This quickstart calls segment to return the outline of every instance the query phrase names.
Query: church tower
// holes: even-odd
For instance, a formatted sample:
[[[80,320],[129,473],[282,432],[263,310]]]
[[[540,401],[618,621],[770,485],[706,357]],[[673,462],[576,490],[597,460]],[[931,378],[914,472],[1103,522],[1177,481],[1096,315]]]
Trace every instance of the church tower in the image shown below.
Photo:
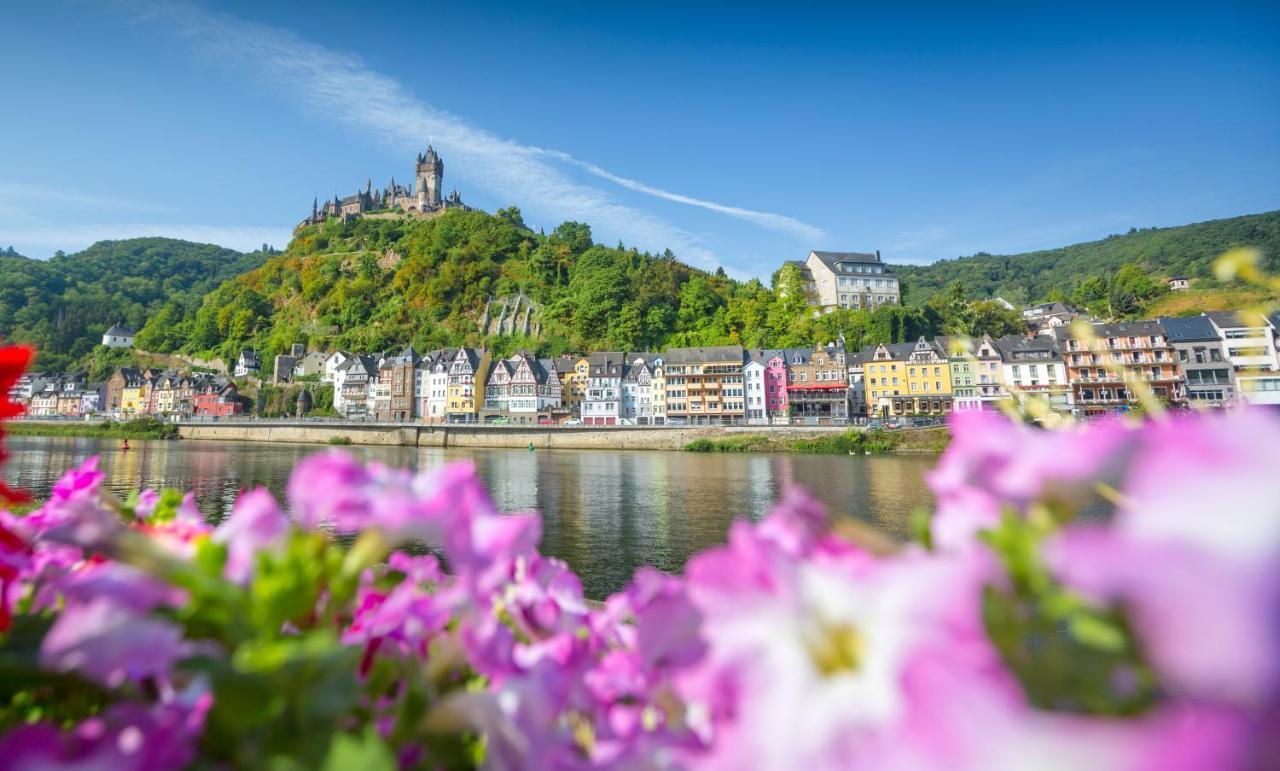
[[[433,148],[429,145],[427,152],[418,157],[416,171],[417,175],[416,190],[419,211],[431,211],[441,208],[441,191],[444,168],[443,163]]]

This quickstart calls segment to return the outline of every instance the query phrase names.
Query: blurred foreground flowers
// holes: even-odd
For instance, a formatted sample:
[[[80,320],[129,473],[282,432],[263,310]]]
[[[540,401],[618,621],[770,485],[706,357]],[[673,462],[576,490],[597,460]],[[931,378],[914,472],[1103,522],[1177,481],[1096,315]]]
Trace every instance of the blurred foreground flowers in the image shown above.
[[[307,458],[293,471],[284,508],[264,490],[244,491],[226,522],[209,528],[188,494],[142,491],[122,502],[105,490],[94,459],[66,473],[44,505],[24,516],[0,512],[0,700],[0,763],[11,768],[93,767],[576,768],[1037,769],[1263,769],[1280,759],[1280,423],[1270,414],[1235,412],[1136,427],[1113,422],[1048,432],[989,414],[967,413],[953,418],[954,442],[930,479],[939,503],[924,540],[887,555],[847,539],[803,492],[791,490],[764,522],[736,522],[725,546],[695,556],[682,579],[647,569],[601,606],[585,602],[578,578],[561,562],[538,554],[539,517],[498,512],[466,463],[416,475],[328,452]],[[432,551],[417,557],[399,548],[421,541]],[[328,535],[333,531],[355,538],[346,548]]]

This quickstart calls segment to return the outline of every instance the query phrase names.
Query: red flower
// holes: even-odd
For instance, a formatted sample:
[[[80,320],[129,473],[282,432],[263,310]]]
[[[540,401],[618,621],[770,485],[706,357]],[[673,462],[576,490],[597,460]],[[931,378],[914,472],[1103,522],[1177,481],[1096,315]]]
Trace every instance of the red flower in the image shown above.
[[[2,445],[4,420],[22,414],[24,407],[20,404],[10,401],[9,394],[11,389],[22,375],[32,358],[34,352],[28,347],[5,347],[0,349],[0,465],[6,457]],[[26,501],[29,497],[18,491],[13,491],[0,480],[0,503],[7,501]]]

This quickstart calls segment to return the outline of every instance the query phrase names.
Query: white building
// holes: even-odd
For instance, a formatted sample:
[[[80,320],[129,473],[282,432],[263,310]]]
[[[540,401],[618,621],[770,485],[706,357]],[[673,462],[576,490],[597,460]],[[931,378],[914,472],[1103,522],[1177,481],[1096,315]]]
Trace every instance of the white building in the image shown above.
[[[236,361],[233,371],[233,377],[257,376],[261,369],[261,360],[257,350],[247,349],[241,351]]]
[[[654,423],[653,380],[653,370],[650,362],[655,358],[653,354],[632,354],[621,384],[622,390],[621,423],[632,425],[650,425]]]
[[[811,251],[805,261],[792,263],[800,269],[809,302],[827,312],[840,308],[859,308],[870,309],[887,304],[899,304],[900,290],[898,279],[882,261],[878,251],[869,253]]]
[[[450,366],[457,353],[456,349],[442,349],[424,354],[415,374],[415,397],[418,401],[418,415],[430,423],[445,423]]]
[[[764,425],[769,422],[766,402],[764,353],[760,350],[748,351],[748,357],[743,369],[745,422],[754,425]]]
[[[321,372],[321,381],[335,383],[335,392],[339,379],[339,373],[345,363],[351,358],[351,353],[339,350],[329,353],[323,362]]]
[[[1003,388],[1020,403],[1033,396],[1043,397],[1055,412],[1072,412],[1074,401],[1059,343],[1055,338],[1047,335],[1028,336],[1014,335],[1001,338],[993,343],[1001,356],[1001,378]]]
[[[372,415],[371,385],[376,384],[378,379],[378,363],[372,356],[357,355],[348,357],[345,363],[335,372],[334,389],[334,409],[345,417],[362,419]]]
[[[102,345],[112,348],[132,348],[134,344],[134,339],[136,334],[135,330],[118,323],[108,329],[102,336]]]
[[[1235,375],[1240,399],[1250,404],[1280,405],[1280,352],[1277,348],[1277,334],[1275,318],[1249,319],[1236,312],[1206,312],[1223,341],[1228,361]]]
[[[622,382],[625,354],[621,352],[602,352],[588,355],[589,368],[588,381],[582,404],[582,421],[584,425],[617,425],[621,420]]]

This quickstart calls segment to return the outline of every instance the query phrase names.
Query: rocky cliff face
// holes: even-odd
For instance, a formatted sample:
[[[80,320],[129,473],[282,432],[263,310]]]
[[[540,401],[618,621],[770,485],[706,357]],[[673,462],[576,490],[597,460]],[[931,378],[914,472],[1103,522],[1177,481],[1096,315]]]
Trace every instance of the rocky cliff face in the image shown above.
[[[490,298],[486,304],[479,323],[479,331],[484,335],[521,335],[535,337],[540,336],[542,324],[541,320],[542,306],[534,302],[522,293],[518,293],[498,298]]]

